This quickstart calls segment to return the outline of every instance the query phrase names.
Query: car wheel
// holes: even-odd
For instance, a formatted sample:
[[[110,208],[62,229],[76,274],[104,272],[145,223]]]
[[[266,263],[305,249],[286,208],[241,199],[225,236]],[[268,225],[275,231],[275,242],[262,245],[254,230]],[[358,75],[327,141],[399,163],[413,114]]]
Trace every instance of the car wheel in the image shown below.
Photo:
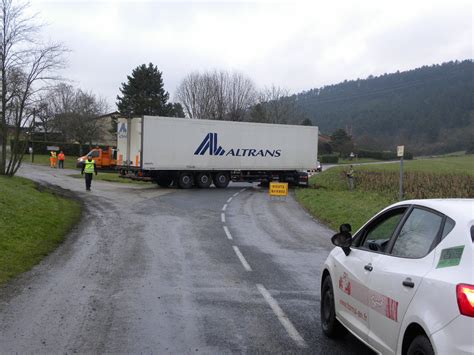
[[[324,280],[322,285],[321,294],[321,305],[320,309],[321,317],[321,325],[323,333],[327,336],[331,338],[339,337],[345,333],[345,329],[339,322],[336,318],[334,296],[331,277],[327,276]]]
[[[434,351],[430,342],[428,338],[424,335],[417,335],[411,343],[408,349],[407,354],[408,355],[434,355]]]

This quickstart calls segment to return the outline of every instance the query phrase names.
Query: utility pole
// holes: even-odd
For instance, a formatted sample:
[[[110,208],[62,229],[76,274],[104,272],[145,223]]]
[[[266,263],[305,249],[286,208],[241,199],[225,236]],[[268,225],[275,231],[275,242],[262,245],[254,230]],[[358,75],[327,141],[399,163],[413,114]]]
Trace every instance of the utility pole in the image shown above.
[[[127,166],[127,173],[131,172],[130,171],[131,145],[131,111],[129,108],[128,112],[127,123]]]
[[[403,193],[404,195],[403,188],[403,162],[404,150],[404,146],[397,146],[397,156],[400,157],[400,173],[399,192],[399,199],[400,201],[403,200]]]
[[[31,139],[31,145],[30,149],[31,155],[31,163],[34,163],[34,144],[33,144],[35,129],[35,124],[36,112],[36,108],[33,108],[33,120],[32,124],[30,137]]]

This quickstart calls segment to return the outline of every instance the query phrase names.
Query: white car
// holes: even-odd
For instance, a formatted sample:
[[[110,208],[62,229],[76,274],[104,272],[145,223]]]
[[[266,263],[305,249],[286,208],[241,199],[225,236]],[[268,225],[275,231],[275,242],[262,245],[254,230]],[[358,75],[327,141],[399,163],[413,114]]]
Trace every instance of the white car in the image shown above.
[[[337,247],[331,251],[324,265],[321,280],[321,324],[323,332],[330,337],[335,337],[348,330],[379,354],[474,354],[474,199],[442,199],[436,200],[417,200],[405,201],[391,205],[372,218],[352,238],[349,224],[341,225],[340,232],[331,238]]]

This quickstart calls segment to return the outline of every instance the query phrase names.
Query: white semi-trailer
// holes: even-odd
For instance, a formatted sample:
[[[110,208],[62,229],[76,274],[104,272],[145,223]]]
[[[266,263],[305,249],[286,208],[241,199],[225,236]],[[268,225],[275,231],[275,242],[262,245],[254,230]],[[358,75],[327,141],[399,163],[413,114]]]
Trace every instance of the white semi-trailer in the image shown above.
[[[197,187],[206,188],[213,184],[219,188],[224,188],[232,181],[261,182],[265,183],[276,180],[302,186],[309,184],[307,171],[316,169],[318,138],[318,128],[309,126],[284,125],[208,120],[147,116],[125,119],[118,119],[117,143],[119,168],[122,174],[151,178],[164,187],[173,184],[183,188]]]

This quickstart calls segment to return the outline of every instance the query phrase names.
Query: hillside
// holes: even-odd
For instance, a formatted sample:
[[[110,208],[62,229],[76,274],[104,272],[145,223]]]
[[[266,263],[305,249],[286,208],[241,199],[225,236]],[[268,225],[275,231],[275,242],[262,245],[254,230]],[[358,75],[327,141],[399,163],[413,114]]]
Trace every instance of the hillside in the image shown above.
[[[472,60],[464,60],[423,67],[408,71],[382,75],[378,77],[372,77],[362,80],[358,79],[307,91],[294,96],[299,109],[323,132],[329,134],[338,128],[346,128],[360,147],[376,149],[393,149],[396,145],[405,144],[410,151],[419,154],[442,153],[467,149],[469,143],[474,141],[474,64]]]

